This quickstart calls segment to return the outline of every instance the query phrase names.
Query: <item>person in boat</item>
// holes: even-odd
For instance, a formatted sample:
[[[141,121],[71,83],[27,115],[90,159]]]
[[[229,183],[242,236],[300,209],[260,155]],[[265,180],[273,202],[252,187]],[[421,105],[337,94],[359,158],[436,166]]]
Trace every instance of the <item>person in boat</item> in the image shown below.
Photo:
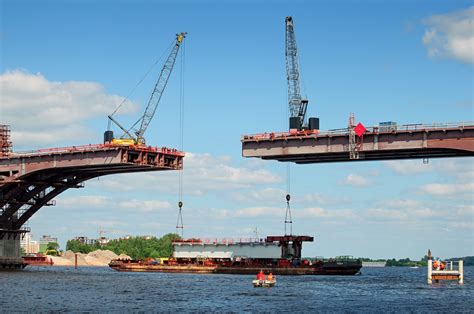
[[[257,280],[263,280],[267,279],[264,277],[266,277],[264,273],[263,274],[263,270],[259,270],[261,271],[257,274]]]
[[[444,270],[445,269],[445,265],[440,259],[439,262],[439,268],[440,270]]]
[[[439,262],[436,258],[433,263],[433,269],[435,270],[439,270],[440,267]]]
[[[272,273],[271,274],[271,271],[267,277],[268,282],[269,281],[273,281],[275,279]]]

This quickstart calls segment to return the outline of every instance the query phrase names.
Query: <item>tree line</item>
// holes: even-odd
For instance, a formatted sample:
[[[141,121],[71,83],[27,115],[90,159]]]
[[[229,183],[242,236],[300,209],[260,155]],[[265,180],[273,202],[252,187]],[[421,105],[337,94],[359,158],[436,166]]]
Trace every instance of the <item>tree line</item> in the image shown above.
[[[139,237],[141,236],[116,239],[111,240],[105,245],[101,246],[97,241],[92,244],[85,244],[75,239],[67,241],[66,250],[70,250],[76,253],[82,253],[86,254],[99,249],[112,251],[118,255],[125,254],[134,259],[140,259],[164,257],[172,257],[173,251],[172,242],[182,238],[178,235],[173,233],[169,233],[160,238],[154,237]]]

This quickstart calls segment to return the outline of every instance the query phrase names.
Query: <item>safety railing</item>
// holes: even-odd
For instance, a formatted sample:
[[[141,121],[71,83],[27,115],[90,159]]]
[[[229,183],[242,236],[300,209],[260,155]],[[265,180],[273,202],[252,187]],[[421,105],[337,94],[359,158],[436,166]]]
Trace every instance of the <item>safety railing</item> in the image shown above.
[[[214,245],[219,244],[241,244],[246,243],[244,244],[259,243],[266,243],[266,239],[264,238],[221,238],[223,239],[215,238],[205,238],[201,239],[197,239],[181,240],[173,241],[173,244],[210,244]]]
[[[124,149],[135,151],[146,152],[161,153],[169,155],[184,156],[184,152],[182,152],[176,149],[165,147],[157,147],[138,145],[124,146],[120,145],[108,144],[88,144],[90,145],[71,146],[67,147],[51,148],[37,150],[18,152],[10,153],[7,157],[21,157],[40,156],[54,154],[66,153],[87,152],[101,151],[105,150]]]
[[[339,129],[333,129],[322,132],[315,130],[307,130],[287,132],[270,132],[248,135],[244,135],[240,138],[242,142],[250,141],[271,140],[276,140],[274,139],[283,140],[292,138],[313,137],[336,136],[345,136],[349,134],[349,128],[343,128]],[[399,125],[366,127],[366,133],[385,133],[402,132],[406,131],[411,132],[444,130],[455,129],[474,128],[474,122],[462,122],[460,123],[444,123],[422,124],[411,124]]]

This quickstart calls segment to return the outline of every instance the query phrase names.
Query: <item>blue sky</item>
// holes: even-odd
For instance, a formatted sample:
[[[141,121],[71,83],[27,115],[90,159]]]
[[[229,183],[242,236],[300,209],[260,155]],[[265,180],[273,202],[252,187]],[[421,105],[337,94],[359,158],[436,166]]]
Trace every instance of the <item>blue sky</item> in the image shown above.
[[[356,120],[370,126],[379,122],[420,123],[473,121],[473,10],[471,1],[379,1],[113,1],[11,1],[1,0],[1,80],[0,123],[12,125],[15,150],[99,143],[107,123],[106,115],[111,113],[168,47],[177,32],[186,31],[184,81],[185,108],[184,147],[186,153],[184,180],[184,211],[185,237],[250,237],[257,226],[261,235],[282,233],[285,210],[286,165],[270,161],[248,160],[241,157],[240,136],[244,134],[285,130],[287,126],[287,92],[284,53],[284,17],[291,14],[294,18],[305,91],[310,102],[308,114],[320,117],[322,130],[346,127],[349,112],[355,112]],[[295,233],[314,235],[317,241],[305,247],[304,254],[330,256],[347,254],[374,257],[420,258],[430,247],[436,256],[474,255],[474,212],[473,197],[474,167],[472,159],[441,159],[425,165],[420,161],[291,166],[291,190]],[[162,234],[175,231],[178,174],[172,173],[113,176],[87,182],[85,189],[69,191],[57,198],[57,206],[42,209],[28,222],[36,238],[45,233],[60,237],[62,243],[78,234],[96,238],[99,229],[108,230],[107,236],[116,237],[128,234]],[[178,61],[155,117],[146,134],[148,143],[172,147],[179,147],[179,111],[180,69]],[[159,71],[158,65],[133,93],[118,118],[126,125],[133,123],[143,110]]]

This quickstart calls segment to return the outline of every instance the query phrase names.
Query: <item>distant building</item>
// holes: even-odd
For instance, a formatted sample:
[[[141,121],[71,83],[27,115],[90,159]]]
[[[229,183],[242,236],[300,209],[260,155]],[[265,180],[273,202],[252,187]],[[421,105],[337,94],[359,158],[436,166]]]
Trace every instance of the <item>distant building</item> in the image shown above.
[[[57,243],[58,243],[58,238],[54,237],[51,237],[51,235],[43,235],[41,239],[39,241],[39,251],[40,253],[44,253],[46,251],[47,247],[48,244],[52,242]]]
[[[93,245],[99,241],[96,239],[89,239],[88,237],[82,236],[80,236],[78,237],[73,238],[78,241],[82,244],[91,245]]]
[[[30,233],[26,233],[24,237],[20,241],[20,246],[24,253],[27,254],[35,254],[39,252],[40,250],[40,246],[38,241],[34,241],[32,240],[32,236]]]

